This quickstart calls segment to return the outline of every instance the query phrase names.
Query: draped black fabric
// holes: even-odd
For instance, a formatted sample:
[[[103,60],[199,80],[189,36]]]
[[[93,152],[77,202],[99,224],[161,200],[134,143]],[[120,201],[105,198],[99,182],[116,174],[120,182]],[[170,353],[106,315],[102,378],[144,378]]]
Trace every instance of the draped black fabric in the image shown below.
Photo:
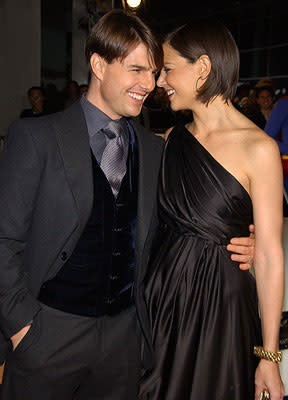
[[[149,312],[155,356],[155,369],[144,374],[141,391],[150,400],[254,400],[254,377],[257,361],[253,355],[253,346],[261,342],[260,324],[259,320],[255,279],[248,271],[241,271],[237,263],[231,261],[226,245],[232,237],[249,235],[248,225],[253,221],[251,198],[242,185],[220,164],[211,155],[184,126],[180,125],[170,133],[163,156],[162,173],[159,191],[159,208],[161,224],[150,261],[150,265],[144,281],[145,298]]]

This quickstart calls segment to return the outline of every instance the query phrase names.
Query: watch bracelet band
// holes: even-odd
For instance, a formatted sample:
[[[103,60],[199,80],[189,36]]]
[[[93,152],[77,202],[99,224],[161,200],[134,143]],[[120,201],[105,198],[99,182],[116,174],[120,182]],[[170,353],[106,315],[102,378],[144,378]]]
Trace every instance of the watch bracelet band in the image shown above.
[[[254,355],[262,359],[263,359],[274,362],[275,363],[280,363],[282,360],[282,353],[281,351],[273,352],[266,350],[261,346],[254,346],[254,350],[253,351]]]

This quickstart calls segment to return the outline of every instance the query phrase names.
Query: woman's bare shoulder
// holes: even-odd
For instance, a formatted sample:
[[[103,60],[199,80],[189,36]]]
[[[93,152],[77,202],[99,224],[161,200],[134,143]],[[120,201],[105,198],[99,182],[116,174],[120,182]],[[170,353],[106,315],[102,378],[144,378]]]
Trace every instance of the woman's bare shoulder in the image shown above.
[[[244,150],[243,154],[245,154],[246,160],[250,166],[250,172],[263,169],[264,171],[280,163],[280,155],[278,146],[275,140],[268,136],[264,131],[255,126],[243,129],[242,138],[243,150]]]
[[[242,159],[243,165],[248,166],[249,164],[249,171],[255,163],[260,163],[267,162],[268,158],[272,162],[279,157],[279,151],[277,143],[261,129],[250,120],[244,116],[240,115],[239,118],[235,119],[231,129],[227,129],[227,141],[230,145],[231,152],[237,151],[237,160]]]
[[[278,151],[278,146],[274,139],[273,139],[268,135],[261,129],[256,126],[254,127],[248,127],[243,130],[243,142],[248,152],[253,152],[255,155],[255,151],[261,155],[263,155],[266,153]]]

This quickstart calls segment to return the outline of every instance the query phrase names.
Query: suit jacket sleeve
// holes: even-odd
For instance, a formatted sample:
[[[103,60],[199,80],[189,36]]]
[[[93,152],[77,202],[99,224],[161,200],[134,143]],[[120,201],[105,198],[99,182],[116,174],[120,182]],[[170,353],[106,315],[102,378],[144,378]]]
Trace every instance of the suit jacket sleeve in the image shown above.
[[[13,124],[9,129],[5,147],[0,156],[0,329],[8,339],[27,324],[39,310],[40,306],[36,299],[31,296],[28,290],[26,282],[27,277],[23,268],[23,255],[33,214],[33,206],[36,200],[41,174],[41,161],[31,134],[28,128],[30,122],[23,120]]]

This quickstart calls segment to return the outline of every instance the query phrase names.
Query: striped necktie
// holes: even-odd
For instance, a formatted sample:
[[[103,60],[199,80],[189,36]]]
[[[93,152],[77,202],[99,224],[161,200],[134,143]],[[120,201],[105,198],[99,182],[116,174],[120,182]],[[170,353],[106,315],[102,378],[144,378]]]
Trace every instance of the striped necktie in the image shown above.
[[[100,166],[110,184],[114,197],[116,198],[119,192],[122,180],[126,172],[126,164],[128,149],[127,142],[125,138],[126,131],[122,127],[120,121],[110,121],[103,131],[108,139],[108,142],[104,150],[101,161]]]

